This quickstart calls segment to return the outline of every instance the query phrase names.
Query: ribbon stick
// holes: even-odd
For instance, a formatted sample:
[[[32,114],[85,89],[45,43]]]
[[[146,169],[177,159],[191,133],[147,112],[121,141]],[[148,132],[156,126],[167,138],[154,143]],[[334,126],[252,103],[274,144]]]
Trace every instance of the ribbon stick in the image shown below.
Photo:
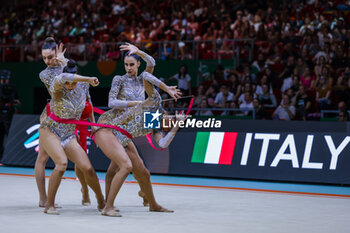
[[[192,98],[195,96],[185,96],[183,97],[177,98],[177,100],[181,99]],[[174,100],[173,98],[168,98],[170,99],[166,99],[162,100],[162,102]]]

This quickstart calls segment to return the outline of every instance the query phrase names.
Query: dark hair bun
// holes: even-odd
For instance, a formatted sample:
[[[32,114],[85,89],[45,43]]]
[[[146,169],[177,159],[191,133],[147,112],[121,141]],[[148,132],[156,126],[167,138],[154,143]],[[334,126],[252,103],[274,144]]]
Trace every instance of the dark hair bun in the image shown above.
[[[67,64],[68,67],[71,68],[76,67],[76,62],[72,59],[70,59]]]
[[[56,45],[57,45],[55,42],[54,38],[52,37],[47,37],[44,42],[42,46],[42,50],[47,49],[54,50],[56,49]]]
[[[133,57],[136,61],[140,61],[141,59],[141,57],[139,55],[135,54],[136,53],[130,55],[130,51],[129,51],[124,55],[124,59],[127,57]]]
[[[54,42],[55,44],[55,41],[53,37],[47,37],[45,40],[46,43],[50,43]]]
[[[73,74],[77,73],[78,69],[78,68],[75,61],[72,59],[70,59],[65,67],[64,66],[63,73],[73,73]]]

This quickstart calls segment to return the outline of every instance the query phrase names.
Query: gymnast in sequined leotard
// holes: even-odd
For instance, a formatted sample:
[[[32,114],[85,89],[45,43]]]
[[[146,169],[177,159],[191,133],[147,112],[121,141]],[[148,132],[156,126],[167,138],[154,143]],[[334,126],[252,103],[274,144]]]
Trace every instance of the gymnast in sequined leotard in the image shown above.
[[[63,50],[63,44],[57,45],[53,37],[49,37],[45,39],[42,48],[42,57],[44,62],[47,66],[44,70],[40,72],[39,76],[41,80],[45,85],[48,91],[51,84],[54,77],[62,73],[63,69],[66,64],[66,60],[64,56],[65,50]],[[40,146],[40,136],[39,139],[39,150],[37,158],[35,164],[35,176],[38,189],[39,193],[39,207],[45,207],[47,198],[45,187],[45,167],[48,160],[49,156],[45,150]],[[47,118],[46,109],[45,107],[40,117],[40,123]]]
[[[62,43],[58,46],[55,42],[54,38],[48,36],[45,41],[42,47],[42,54],[43,60],[47,66],[44,70],[40,72],[39,76],[41,80],[44,84],[48,91],[49,91],[53,81],[55,77],[62,73],[63,70],[68,61],[64,56],[65,50]],[[47,199],[46,191],[45,186],[45,167],[48,160],[49,156],[43,148],[39,146],[39,152],[35,164],[35,176],[38,189],[39,193],[39,207],[45,207]],[[90,201],[88,189],[85,179],[81,170],[75,165],[75,171],[78,178],[81,184],[82,200],[82,205],[88,205]],[[40,124],[46,119],[47,115],[47,111],[46,107],[45,107],[40,117]],[[91,114],[90,120],[94,122],[94,116],[95,115]],[[90,95],[88,95],[87,100],[91,103]],[[39,143],[40,145],[40,136],[39,138]],[[52,94],[49,92],[50,96]],[[66,71],[68,67],[67,65]]]
[[[39,130],[40,144],[53,160],[55,164],[55,168],[51,174],[49,182],[47,205],[44,212],[50,214],[58,214],[54,205],[55,196],[64,172],[65,172],[68,158],[78,166],[84,174],[87,183],[95,193],[98,203],[98,209],[104,208],[104,198],[95,172],[85,152],[78,143],[74,135],[75,125],[58,123],[49,116],[41,123]],[[97,78],[93,77],[87,77],[69,73],[62,73],[54,78],[49,89],[52,99],[50,104],[51,112],[57,117],[65,119],[72,119],[79,120],[85,106],[86,97],[88,93],[89,85],[97,86],[99,83]]]
[[[126,177],[133,169],[133,165],[125,150],[123,145],[118,139],[118,133],[110,129],[102,128],[95,133],[95,140],[97,144],[112,162],[118,165],[119,171],[114,175],[110,189],[107,195],[107,199],[106,206],[102,213],[109,216],[120,216],[113,208],[114,200],[122,184]],[[142,76],[142,82],[146,81],[146,83],[150,82],[168,93],[175,98],[179,95],[178,90],[174,87],[169,87],[149,73],[144,72]],[[136,64],[138,64],[136,59],[130,56],[129,56],[124,59],[125,67],[129,75],[135,75],[137,72]],[[113,109],[100,116],[99,123],[113,124],[113,120],[117,118],[116,110]],[[150,211],[160,211],[167,212],[170,211],[162,207],[155,202],[150,200]],[[127,107],[133,107],[140,108],[139,104],[144,105],[149,102],[150,98],[146,101],[136,103],[131,106],[127,105]],[[113,84],[117,87],[112,87],[111,91],[121,85],[119,81],[120,77],[115,77]],[[158,98],[154,98],[155,102],[153,103],[156,107],[160,102],[160,97]],[[133,132],[135,135],[139,134],[141,129],[134,129]],[[134,69],[134,73],[129,71]],[[123,144],[127,146],[128,142]],[[152,96],[152,94],[148,96]]]
[[[121,50],[127,51],[132,56],[125,56],[124,63],[126,74],[121,76],[118,75],[114,77],[109,94],[109,100],[108,105],[111,109],[108,114],[108,118],[113,119],[120,115],[127,109],[140,103],[145,100],[145,92],[142,78],[147,72],[152,74],[155,64],[155,60],[150,56],[133,45],[127,43],[121,46]],[[138,152],[134,144],[131,140],[125,149],[132,163],[133,170],[132,171],[133,175],[138,182],[142,191],[139,191],[139,196],[143,197],[143,203],[146,207],[148,204],[151,210],[161,210],[161,207],[157,203],[155,199],[150,178],[150,174]],[[112,180],[119,168],[116,164],[111,161],[105,176],[105,193],[108,193]],[[146,63],[146,67],[145,71],[138,75],[138,69],[141,57]]]
[[[159,86],[162,82],[151,74],[147,72],[143,72],[142,78],[145,83],[149,89],[148,92],[150,94],[146,100],[133,107],[128,108],[120,114],[115,114],[113,109],[108,111],[102,115],[99,119],[99,123],[107,124],[112,125],[118,126],[124,129],[131,134],[134,138],[146,135],[153,132],[152,128],[151,130],[143,127],[143,111],[155,111],[161,108],[161,97],[157,90],[152,86],[154,85]],[[131,140],[124,134],[116,130],[112,130],[114,134],[123,146],[123,147],[127,147]],[[148,85],[152,83],[153,85]]]

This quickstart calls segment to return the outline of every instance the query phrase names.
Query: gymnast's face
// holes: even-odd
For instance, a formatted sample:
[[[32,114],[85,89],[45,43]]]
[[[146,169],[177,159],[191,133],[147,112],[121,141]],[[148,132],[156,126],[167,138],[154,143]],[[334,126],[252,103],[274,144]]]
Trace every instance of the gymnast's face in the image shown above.
[[[56,54],[55,50],[48,49],[44,49],[43,51],[42,49],[42,56],[43,60],[47,66],[52,66],[56,65]]]
[[[66,89],[68,89],[70,91],[74,89],[77,85],[77,82],[66,82],[64,85]]]
[[[133,76],[137,76],[139,65],[140,67],[140,61],[137,61],[134,57],[128,56],[127,55],[124,59],[124,65],[125,69],[128,74],[128,75]]]

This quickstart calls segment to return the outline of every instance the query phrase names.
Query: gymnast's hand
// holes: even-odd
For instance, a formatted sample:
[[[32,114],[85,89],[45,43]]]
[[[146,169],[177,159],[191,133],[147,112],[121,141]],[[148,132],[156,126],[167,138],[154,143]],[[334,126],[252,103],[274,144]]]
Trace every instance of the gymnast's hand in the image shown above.
[[[66,65],[66,60],[64,56],[64,55],[66,51],[66,49],[67,48],[63,49],[63,43],[60,43],[59,47],[57,44],[56,47],[56,62],[62,65]]]
[[[126,42],[125,44],[120,46],[120,50],[123,51],[129,51],[129,55],[135,54],[140,50],[137,47],[131,44]]]
[[[95,87],[99,85],[99,81],[97,77],[90,77],[88,81],[88,82],[91,86]]]
[[[170,86],[166,89],[168,89],[167,92],[176,102],[178,97],[179,98],[180,98],[182,94],[180,90],[176,88],[178,86]]]
[[[178,114],[176,114],[176,121],[185,121],[188,117],[185,113],[181,112]]]

